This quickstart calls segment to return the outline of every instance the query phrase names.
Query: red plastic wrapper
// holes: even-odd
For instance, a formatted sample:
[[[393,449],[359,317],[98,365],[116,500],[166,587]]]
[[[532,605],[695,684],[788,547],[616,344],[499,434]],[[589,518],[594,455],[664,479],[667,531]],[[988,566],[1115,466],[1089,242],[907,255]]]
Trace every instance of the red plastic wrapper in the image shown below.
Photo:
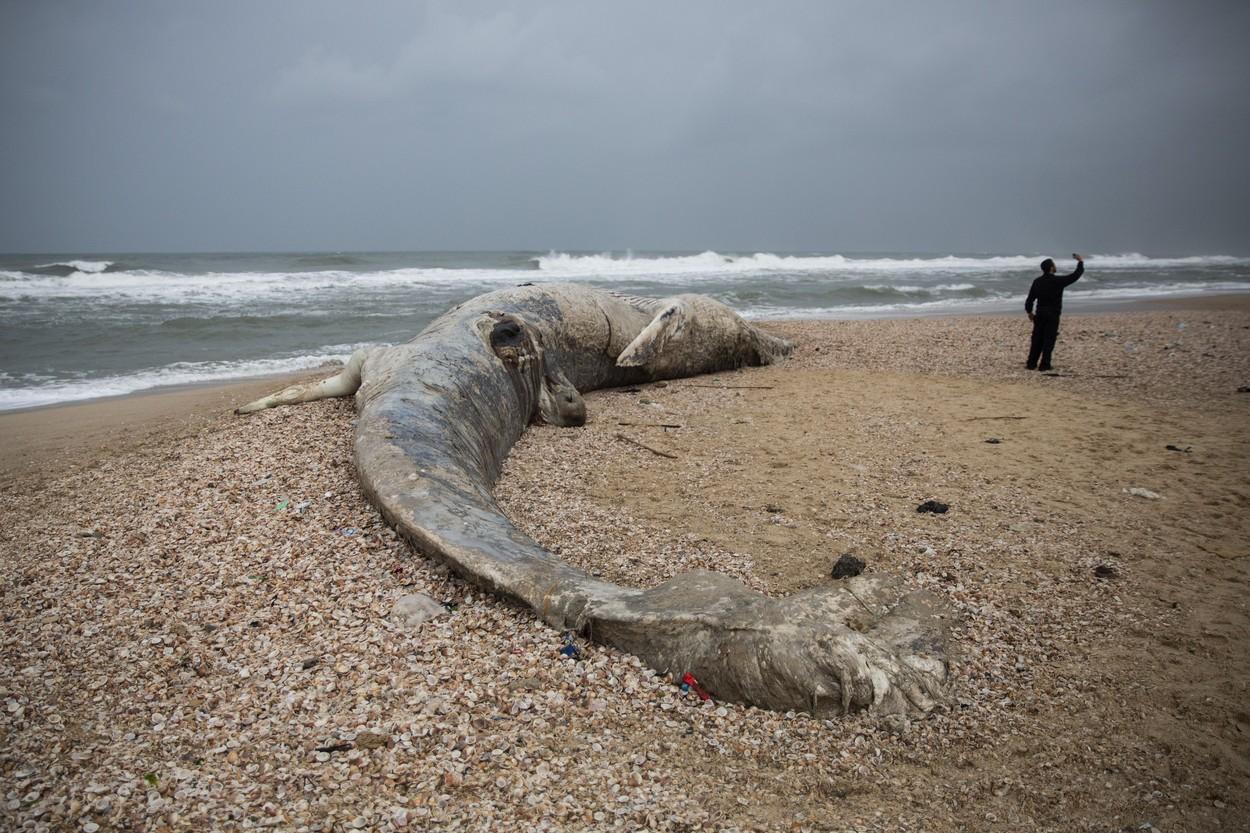
[[[699,684],[695,677],[691,673],[686,673],[682,678],[681,682],[697,695],[701,701],[705,701],[712,698]]]

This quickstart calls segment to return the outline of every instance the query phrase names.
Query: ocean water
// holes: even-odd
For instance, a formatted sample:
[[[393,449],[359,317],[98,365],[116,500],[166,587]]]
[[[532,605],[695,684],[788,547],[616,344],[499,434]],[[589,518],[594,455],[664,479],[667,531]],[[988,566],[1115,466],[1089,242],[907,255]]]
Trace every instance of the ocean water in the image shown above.
[[[1043,254],[974,255],[706,253],[624,253],[512,252],[38,255],[0,255],[0,411],[120,394],[154,387],[293,371],[344,357],[359,345],[406,341],[447,308],[476,294],[525,282],[574,280],[628,293],[657,296],[696,291],[716,297],[750,318],[854,318],[1018,309]],[[1079,310],[1081,302],[1171,295],[1250,291],[1250,259],[1218,255],[1170,258],[1117,254],[1087,256],[1087,276],[1067,291],[1068,309]],[[1075,263],[1059,259],[1059,271],[1070,271]]]

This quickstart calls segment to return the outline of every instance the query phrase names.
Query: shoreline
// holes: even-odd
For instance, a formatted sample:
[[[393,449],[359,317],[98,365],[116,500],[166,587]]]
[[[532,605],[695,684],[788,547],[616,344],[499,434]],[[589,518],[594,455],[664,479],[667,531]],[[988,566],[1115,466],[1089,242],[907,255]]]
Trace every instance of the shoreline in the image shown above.
[[[195,433],[221,423],[238,406],[282,387],[320,375],[317,371],[249,378],[226,382],[215,381],[150,389],[121,395],[0,412],[0,476],[11,478],[37,473],[51,477],[63,469],[90,467],[108,456],[130,452],[154,442],[168,441]]]
[[[275,385],[275,390],[299,380],[322,375],[329,375],[334,367],[328,365],[324,367],[293,371],[240,376],[230,376],[199,381],[164,384],[122,393],[109,394],[0,410],[0,418],[9,415],[24,414],[83,405],[99,404],[127,399],[169,395],[208,389],[243,387],[252,383],[269,382]]]
[[[158,387],[131,393],[0,412],[0,474],[11,477],[36,471],[94,464],[106,455],[134,449],[154,440],[193,433],[222,422],[239,405],[293,383],[327,375],[328,368],[291,373]],[[1119,305],[1113,310],[1075,309],[1065,313],[1072,323],[1091,316],[1133,316],[1211,310],[1250,310],[1250,293],[1183,298],[1165,298]],[[864,319],[779,319],[760,323],[778,329],[833,326],[849,327],[878,326],[905,327],[920,322],[946,322],[956,327],[961,320],[978,321],[1017,317],[1003,312]],[[1027,341],[1027,331],[1020,329],[1021,348]]]
[[[266,374],[226,377],[201,381],[157,386],[124,393],[90,397],[0,410],[0,429],[6,417],[54,410],[84,405],[96,405],[135,398],[172,395],[190,391],[249,386],[254,383],[273,382],[274,390],[301,380],[329,374],[329,367]],[[1250,308],[1250,292],[1098,300],[1081,302],[1079,307],[1066,309],[1064,314],[1069,316],[1136,312]],[[1013,316],[1023,311],[1023,300],[1019,310],[1004,308],[981,310],[967,308],[935,311],[910,311],[892,314],[846,317],[816,316],[810,317],[792,316],[751,320],[765,326],[782,325],[792,322],[820,322],[903,321],[915,319],[956,319],[967,317]]]

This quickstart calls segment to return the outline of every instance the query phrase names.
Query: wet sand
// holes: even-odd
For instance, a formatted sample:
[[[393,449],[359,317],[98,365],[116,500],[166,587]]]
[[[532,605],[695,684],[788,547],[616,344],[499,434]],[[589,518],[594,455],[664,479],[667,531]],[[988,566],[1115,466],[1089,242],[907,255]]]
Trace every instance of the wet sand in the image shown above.
[[[0,413],[0,477],[13,477],[36,473],[48,474],[96,463],[102,458],[143,447],[152,442],[167,442],[192,435],[230,417],[235,407],[293,382],[326,374],[300,373],[223,383],[156,389],[135,394]]]

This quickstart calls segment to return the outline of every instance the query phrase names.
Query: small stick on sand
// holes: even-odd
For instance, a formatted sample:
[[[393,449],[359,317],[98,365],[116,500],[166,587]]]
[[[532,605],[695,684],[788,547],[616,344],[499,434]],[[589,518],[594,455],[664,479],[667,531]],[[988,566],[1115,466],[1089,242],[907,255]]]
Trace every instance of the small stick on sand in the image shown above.
[[[617,425],[632,427],[659,427],[667,429],[672,428],[682,428],[683,426],[679,424],[660,423],[648,422],[632,422],[618,421]]]
[[[702,384],[688,384],[683,386],[685,387],[719,389],[746,389],[769,390],[774,389],[775,386],[767,385],[724,385]]]
[[[1126,374],[1089,374],[1067,373],[1047,373],[1043,375],[1052,377],[1069,378],[1077,377],[1084,378],[1107,379],[1122,379],[1131,378]]]
[[[659,456],[671,459],[678,459],[678,456],[662,451],[658,450],[638,441],[624,435],[616,432],[615,437],[625,442],[639,447]]]
[[[1060,378],[1076,378],[1099,379],[1126,379],[1131,377],[1126,374],[1088,374],[1070,373],[1049,372],[1042,374],[1047,377]]]
[[[1022,420],[1028,418],[1025,416],[1012,416],[1008,415],[1006,416],[979,416],[965,419],[964,421],[991,420]]]

